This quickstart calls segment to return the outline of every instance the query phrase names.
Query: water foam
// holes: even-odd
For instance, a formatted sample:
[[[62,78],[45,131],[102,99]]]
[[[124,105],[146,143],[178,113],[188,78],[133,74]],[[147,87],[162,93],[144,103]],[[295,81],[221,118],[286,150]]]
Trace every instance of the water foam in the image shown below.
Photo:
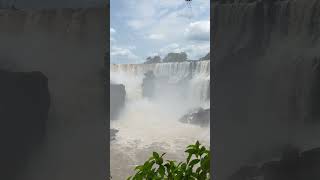
[[[185,158],[184,150],[187,145],[194,143],[198,140],[209,148],[210,142],[210,132],[209,127],[203,128],[195,125],[182,123],[177,120],[191,109],[197,107],[209,107],[209,100],[208,93],[210,90],[210,61],[201,61],[199,62],[167,63],[151,64],[125,64],[113,64],[110,69],[112,82],[124,84],[127,92],[127,99],[125,107],[119,119],[111,122],[111,127],[120,130],[117,134],[116,140],[111,143],[111,172],[116,179],[122,179],[131,174],[134,166],[141,163],[154,151],[167,153],[167,157],[172,159],[181,160]],[[142,89],[141,87],[144,74],[147,70],[152,70],[157,78],[167,77],[165,84],[158,82],[154,99],[142,98]],[[185,81],[186,83],[176,85],[181,81]]]

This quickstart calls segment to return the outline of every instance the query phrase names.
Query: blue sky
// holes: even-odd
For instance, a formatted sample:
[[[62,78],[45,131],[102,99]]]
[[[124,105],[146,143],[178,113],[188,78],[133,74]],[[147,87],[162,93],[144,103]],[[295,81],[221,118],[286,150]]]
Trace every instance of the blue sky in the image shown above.
[[[170,52],[180,52],[185,51],[188,55],[189,59],[198,59],[206,55],[210,49],[210,0],[193,0],[192,5],[192,11],[187,5],[185,0],[110,0],[111,16],[110,30],[111,58],[111,63],[140,63],[145,61],[146,57],[156,55],[163,57]]]

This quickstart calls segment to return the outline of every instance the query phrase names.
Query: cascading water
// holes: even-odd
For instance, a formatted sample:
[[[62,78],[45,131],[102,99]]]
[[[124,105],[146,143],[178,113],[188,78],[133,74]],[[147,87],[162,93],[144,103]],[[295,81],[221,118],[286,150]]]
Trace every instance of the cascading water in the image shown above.
[[[187,95],[192,96],[192,100],[197,101],[197,105],[201,106],[208,105],[210,89],[210,61],[209,60],[205,61],[192,62],[170,63],[146,64],[110,64],[111,82],[119,83],[125,85],[128,95],[128,99],[131,99],[135,97],[140,96],[142,80],[145,72],[152,70],[157,78],[167,78],[168,84],[176,84],[182,81],[186,81],[189,86],[187,90],[188,91]]]
[[[126,105],[120,116],[119,120],[111,121],[111,127],[119,130],[115,141],[111,142],[111,174],[114,179],[124,179],[133,173],[134,166],[140,164],[146,160],[152,151],[163,152],[167,152],[167,158],[178,160],[183,160],[185,156],[184,149],[187,145],[191,144],[198,140],[209,148],[210,134],[209,127],[200,127],[195,125],[182,123],[178,120],[189,111],[194,108],[210,108],[209,104],[210,78],[210,61],[185,62],[175,63],[141,64],[110,64],[111,82],[116,83],[124,84],[126,89],[127,97]],[[145,72],[153,71],[156,78],[154,98],[146,98],[142,96],[142,84]]]

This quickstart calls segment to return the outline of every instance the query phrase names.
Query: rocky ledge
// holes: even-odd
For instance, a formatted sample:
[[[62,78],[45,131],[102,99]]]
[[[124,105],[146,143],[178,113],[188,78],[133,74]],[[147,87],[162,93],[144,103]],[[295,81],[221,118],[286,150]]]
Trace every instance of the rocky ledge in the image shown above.
[[[197,108],[190,111],[185,115],[179,119],[180,122],[194,124],[202,126],[200,127],[208,126],[208,125],[210,122],[210,109]]]
[[[257,165],[247,166],[242,167],[231,176],[228,180],[251,180],[255,179],[272,180],[318,180],[320,176],[320,170],[319,172],[320,164],[320,148],[316,148],[299,153],[298,149],[290,148],[283,152],[282,159],[278,160],[270,161],[266,162],[261,165]]]

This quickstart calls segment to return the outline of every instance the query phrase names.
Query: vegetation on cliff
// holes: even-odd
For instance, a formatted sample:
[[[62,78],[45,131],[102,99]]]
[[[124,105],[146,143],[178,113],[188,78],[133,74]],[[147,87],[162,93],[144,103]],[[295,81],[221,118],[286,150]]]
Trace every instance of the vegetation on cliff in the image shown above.
[[[145,60],[147,61],[143,63],[145,64],[160,63],[161,61],[161,57],[159,56],[155,56],[153,57],[149,57]]]

